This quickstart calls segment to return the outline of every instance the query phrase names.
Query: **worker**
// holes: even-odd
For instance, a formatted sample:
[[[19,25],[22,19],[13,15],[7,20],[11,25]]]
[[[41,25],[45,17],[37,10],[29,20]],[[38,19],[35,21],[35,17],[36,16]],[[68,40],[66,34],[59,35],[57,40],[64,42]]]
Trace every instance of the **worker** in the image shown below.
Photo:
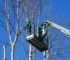
[[[42,33],[41,37],[44,38],[45,38],[46,34],[47,36],[47,31],[49,24],[46,22],[44,22],[41,26],[41,33]]]
[[[30,35],[31,33],[31,24],[29,20],[23,27],[23,29],[27,31],[27,35]]]
[[[42,26],[42,30],[41,28],[42,32],[42,36],[44,36],[46,33],[46,25],[45,22]]]

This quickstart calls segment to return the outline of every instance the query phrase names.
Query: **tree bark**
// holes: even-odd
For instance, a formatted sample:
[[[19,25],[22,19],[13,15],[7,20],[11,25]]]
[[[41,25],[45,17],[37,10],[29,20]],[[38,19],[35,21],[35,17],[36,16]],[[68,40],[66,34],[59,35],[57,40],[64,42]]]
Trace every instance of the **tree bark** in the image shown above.
[[[4,52],[4,56],[3,60],[7,60],[6,57],[6,45],[3,46]]]
[[[32,60],[32,45],[30,43],[29,48],[29,60]]]
[[[14,45],[12,43],[11,48],[11,60],[14,60]]]

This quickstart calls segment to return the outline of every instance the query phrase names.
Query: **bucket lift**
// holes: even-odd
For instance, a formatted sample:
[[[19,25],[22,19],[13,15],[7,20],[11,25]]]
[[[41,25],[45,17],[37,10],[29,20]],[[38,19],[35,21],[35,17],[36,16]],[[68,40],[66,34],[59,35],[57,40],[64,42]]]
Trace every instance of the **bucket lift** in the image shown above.
[[[37,28],[37,32],[34,25],[34,16],[33,16],[33,10],[32,10],[32,19],[33,21],[32,21],[32,25],[29,18],[28,9],[26,5],[24,9],[25,9],[25,12],[27,13],[26,15],[26,21],[27,23],[25,24],[25,26],[23,27],[25,31],[26,30],[27,35],[26,38],[29,43],[36,47],[37,49],[41,51],[45,51],[45,50],[48,50],[48,39],[47,39],[47,42],[44,41],[47,34],[47,29],[49,25],[56,28],[57,29],[66,34],[67,36],[70,36],[70,30],[67,29],[63,27],[58,25],[58,24],[56,24],[50,21],[46,21],[46,22],[44,22],[41,26],[42,26]],[[39,8],[39,10],[41,9],[40,7],[42,6],[40,4],[38,8]],[[40,15],[40,11],[39,11],[39,15]],[[37,20],[37,22],[38,22],[38,20],[41,20],[39,19]],[[34,6],[32,5],[32,7]],[[38,23],[38,24],[40,24]],[[40,3],[41,4],[41,3]],[[38,26],[39,26],[39,25]]]
[[[44,39],[47,34],[47,29],[48,25],[44,23],[41,25],[42,26],[38,28],[38,32],[35,31],[34,33],[31,33],[31,29],[32,30],[30,22],[27,24],[26,24],[24,28],[26,28],[27,33],[27,37],[26,38],[29,43],[36,47],[39,51],[43,51],[48,50],[48,42],[46,41],[47,42],[43,41],[46,39]]]
[[[44,39],[46,35],[45,31],[46,29],[45,29],[45,25],[43,23],[42,26],[37,28],[37,29],[35,29],[36,28],[34,24],[34,14],[33,14],[34,10],[33,10],[34,8],[33,4],[32,4],[32,17],[31,18],[32,18],[32,23],[30,22],[30,19],[29,19],[28,9],[27,9],[27,6],[25,7],[25,11],[27,14],[26,14],[26,23],[25,26],[22,28],[26,30],[27,35],[26,38],[28,42],[37,48],[38,50],[40,50],[40,51],[44,51],[48,49],[48,43],[47,42],[46,43],[44,42],[45,39]],[[41,10],[41,0],[38,6],[39,9],[39,16],[40,16],[40,13],[41,11],[40,10]],[[37,20],[37,23],[40,19]],[[39,26],[38,24],[37,26]],[[38,23],[39,24],[39,23]],[[36,31],[37,30],[37,31]]]
[[[46,44],[42,41],[40,41],[44,39],[40,38],[33,34],[32,34],[28,36],[27,37],[27,41],[29,42],[39,50],[42,51],[44,51],[48,49],[48,46],[46,42]]]
[[[62,32],[69,37],[70,35],[70,30],[63,27],[57,24],[50,21],[46,21],[48,22],[43,23],[41,27],[39,27],[39,33],[35,34],[30,34],[26,37],[27,41],[37,48],[38,50],[43,51],[48,50],[48,42],[46,42],[45,44],[44,39],[47,34],[47,29],[49,25],[57,29]],[[29,26],[29,25],[28,24],[28,26]],[[31,28],[30,27],[30,29],[31,29]]]

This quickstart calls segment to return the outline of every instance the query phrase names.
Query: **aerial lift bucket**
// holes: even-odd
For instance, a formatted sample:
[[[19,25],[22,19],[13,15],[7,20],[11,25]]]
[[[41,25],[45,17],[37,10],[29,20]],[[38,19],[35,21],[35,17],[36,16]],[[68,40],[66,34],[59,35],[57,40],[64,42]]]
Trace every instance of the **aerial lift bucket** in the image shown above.
[[[31,34],[31,30],[29,29],[31,29],[30,25],[31,27],[30,22],[27,26],[26,24],[27,28],[28,32],[27,30],[27,36],[26,37],[27,41],[35,47],[40,51],[42,51],[40,52],[48,50],[48,46],[47,41],[45,44],[44,40],[45,39],[41,36],[45,34],[43,33],[45,29],[44,28],[45,25],[43,25],[43,28],[39,29],[39,32],[34,31],[36,32]],[[38,35],[39,33],[39,37]],[[43,31],[40,31],[41,30]],[[30,32],[30,33],[29,34],[29,32]],[[42,34],[41,35],[41,33],[42,33]]]
[[[48,47],[47,43],[42,42],[42,39],[33,34],[32,34],[28,36],[27,37],[27,41],[37,48],[38,50],[42,52],[43,51],[47,50],[48,48]]]
[[[28,42],[34,46],[40,51],[42,51],[40,52],[48,50],[48,43],[43,41],[45,40],[43,38],[38,36],[35,34],[30,34],[32,35],[28,35],[26,38]]]

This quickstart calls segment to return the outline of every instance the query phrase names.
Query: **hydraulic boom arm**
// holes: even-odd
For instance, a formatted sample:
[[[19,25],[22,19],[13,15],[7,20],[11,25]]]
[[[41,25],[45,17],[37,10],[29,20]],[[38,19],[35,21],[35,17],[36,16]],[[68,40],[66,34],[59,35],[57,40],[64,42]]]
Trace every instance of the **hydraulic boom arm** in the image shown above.
[[[63,27],[57,24],[50,21],[47,21],[48,24],[54,27],[67,35],[70,36],[70,30]]]

